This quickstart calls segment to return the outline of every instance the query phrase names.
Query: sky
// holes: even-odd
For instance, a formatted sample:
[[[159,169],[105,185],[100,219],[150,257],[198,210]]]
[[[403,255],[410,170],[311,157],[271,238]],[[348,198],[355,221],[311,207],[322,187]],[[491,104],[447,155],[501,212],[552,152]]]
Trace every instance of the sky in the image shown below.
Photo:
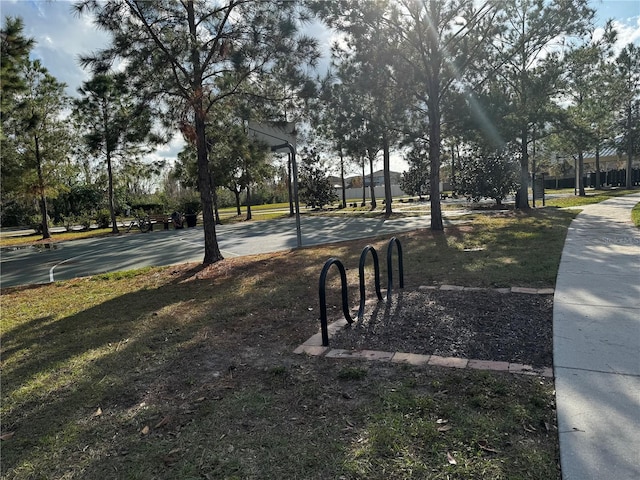
[[[89,78],[89,74],[80,67],[77,61],[79,55],[99,50],[108,44],[109,38],[107,34],[95,28],[88,17],[75,15],[72,10],[73,1],[69,0],[0,0],[0,15],[4,21],[5,16],[18,16],[23,19],[25,26],[25,34],[36,41],[36,45],[32,52],[32,57],[40,59],[43,64],[54,77],[67,84],[67,94],[75,96],[81,83]],[[619,33],[619,43],[621,47],[631,42],[640,45],[640,0],[590,0],[590,4],[596,11],[595,25],[603,26],[608,19],[614,19],[615,25]],[[183,143],[181,136],[176,136],[172,142],[160,148],[153,156],[173,160],[182,147]],[[328,52],[331,39],[331,33],[312,25],[308,34],[317,38],[323,51]],[[407,166],[397,155],[392,161],[392,170],[403,171]],[[328,65],[328,53],[320,64]]]

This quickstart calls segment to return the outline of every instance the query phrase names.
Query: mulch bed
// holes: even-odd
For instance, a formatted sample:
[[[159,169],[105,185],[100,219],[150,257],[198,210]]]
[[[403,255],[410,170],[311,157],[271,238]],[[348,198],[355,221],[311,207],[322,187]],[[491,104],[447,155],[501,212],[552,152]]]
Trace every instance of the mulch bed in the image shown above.
[[[383,301],[366,311],[363,320],[339,332],[330,342],[331,348],[376,350],[459,357],[471,359],[502,361],[538,366],[552,366],[553,359],[552,342],[552,323],[553,295],[536,295],[512,293],[502,293],[492,290],[468,291],[416,290],[401,292],[388,307]]]

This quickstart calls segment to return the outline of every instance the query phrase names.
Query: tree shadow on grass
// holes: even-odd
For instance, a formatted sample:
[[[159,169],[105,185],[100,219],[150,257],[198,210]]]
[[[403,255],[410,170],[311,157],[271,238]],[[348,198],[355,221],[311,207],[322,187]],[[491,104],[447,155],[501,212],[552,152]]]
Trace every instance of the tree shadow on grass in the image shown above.
[[[156,475],[148,469],[163,468],[172,461],[157,456],[183,441],[190,445],[194,438],[184,440],[180,432],[195,421],[216,422],[217,399],[224,399],[254,377],[256,386],[274,380],[269,367],[302,361],[290,354],[294,347],[318,330],[317,280],[323,263],[303,248],[296,251],[244,260],[235,258],[206,268],[201,266],[185,270],[169,266],[162,280],[87,308],[54,322],[46,315],[4,334],[3,347],[10,356],[3,359],[3,431],[15,431],[14,437],[3,445],[2,473],[15,478],[38,477],[82,476],[84,472],[119,471],[114,477]],[[447,235],[424,230],[401,236],[405,258],[405,284],[416,286],[426,282],[446,282],[450,265],[464,265],[464,254],[448,242]],[[338,252],[346,265],[354,268],[367,239],[322,247],[329,256]],[[426,277],[411,272],[413,263],[432,262],[438,268]],[[352,271],[348,273],[351,305],[356,305],[357,280]],[[37,295],[61,294],[53,284],[37,288]],[[339,301],[337,279],[332,279],[330,298]],[[382,252],[389,237],[369,240]],[[385,279],[386,267],[381,261],[381,276]],[[206,432],[191,433],[206,439]],[[144,427],[150,427],[151,434],[144,434]],[[308,389],[309,396],[317,390]]]
[[[193,279],[204,270],[199,266],[181,272],[157,288],[143,289],[117,297],[56,321],[51,316],[41,317],[18,326],[3,335],[3,432],[16,432],[11,440],[3,444],[3,474],[22,470],[42,456],[52,470],[39,472],[45,476],[71,465],[66,459],[77,457],[81,441],[99,447],[101,439],[94,438],[92,416],[98,409],[115,418],[126,416],[126,412],[165,389],[167,383],[175,382],[176,375],[201,377],[204,372],[194,372],[191,356],[203,342],[211,346],[221,337],[223,344],[229,340],[222,337],[225,326],[235,329],[236,305],[251,305],[251,290],[238,291],[232,283]],[[222,345],[217,359],[209,351],[206,370],[224,371],[233,360],[228,345]],[[225,306],[212,299],[222,290],[229,297]],[[42,295],[55,295],[57,286],[42,286]],[[122,427],[137,429],[133,420]],[[175,364],[184,366],[182,371],[175,372]],[[117,434],[117,427],[109,435]]]

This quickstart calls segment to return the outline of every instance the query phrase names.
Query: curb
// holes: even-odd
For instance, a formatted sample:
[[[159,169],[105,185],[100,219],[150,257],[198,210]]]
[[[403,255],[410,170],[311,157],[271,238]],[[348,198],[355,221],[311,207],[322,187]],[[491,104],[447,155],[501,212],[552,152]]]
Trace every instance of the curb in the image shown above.
[[[473,287],[469,287],[454,285],[442,285],[440,286],[419,286],[417,290],[429,290],[452,291],[472,291],[476,292],[481,291],[493,291],[504,294],[513,293],[537,295],[552,295],[556,292],[554,288],[540,288],[518,287],[491,288]]]

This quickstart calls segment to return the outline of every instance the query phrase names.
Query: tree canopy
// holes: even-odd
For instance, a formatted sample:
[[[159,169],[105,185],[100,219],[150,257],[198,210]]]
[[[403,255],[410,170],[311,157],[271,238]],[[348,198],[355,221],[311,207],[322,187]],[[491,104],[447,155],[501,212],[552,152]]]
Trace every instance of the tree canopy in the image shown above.
[[[58,81],[28,55],[35,43],[24,35],[22,20],[7,18],[2,31],[2,208],[19,198],[31,216],[52,200],[57,212],[83,204],[104,186],[100,206],[109,205],[113,227],[118,206],[127,196],[151,193],[159,187],[146,172],[158,165],[134,161],[155,148],[154,131],[182,135],[187,145],[174,164],[183,186],[166,176],[161,197],[197,193],[204,222],[204,264],[221,260],[215,228],[220,200],[239,209],[244,194],[250,215],[251,197],[265,198],[266,184],[283,194],[292,173],[272,168],[269,153],[246,138],[247,121],[287,121],[312,132],[297,139],[301,150],[320,152],[332,172],[340,171],[343,180],[350,161],[362,167],[363,204],[367,162],[373,177],[374,163],[382,159],[385,182],[385,214],[391,214],[390,161],[393,152],[411,164],[402,181],[406,193],[430,194],[432,230],[443,229],[440,189],[447,177],[469,197],[487,196],[500,201],[514,188],[511,165],[519,163],[517,208],[528,208],[529,175],[553,169],[553,158],[576,157],[579,183],[583,181],[584,156],[595,152],[598,188],[599,152],[613,146],[627,167],[627,183],[640,147],[639,47],[631,44],[620,51],[613,22],[596,32],[588,0],[513,0],[474,2],[463,0],[297,0],[274,2],[259,0],[77,0],[75,13],[89,16],[111,39],[104,49],[84,55],[79,61],[93,75],[81,86],[72,117]],[[324,22],[331,30],[331,64],[328,73],[313,70],[320,57],[319,41],[304,34],[308,22]],[[303,181],[320,172],[309,168]],[[377,201],[370,181],[372,208]]]

